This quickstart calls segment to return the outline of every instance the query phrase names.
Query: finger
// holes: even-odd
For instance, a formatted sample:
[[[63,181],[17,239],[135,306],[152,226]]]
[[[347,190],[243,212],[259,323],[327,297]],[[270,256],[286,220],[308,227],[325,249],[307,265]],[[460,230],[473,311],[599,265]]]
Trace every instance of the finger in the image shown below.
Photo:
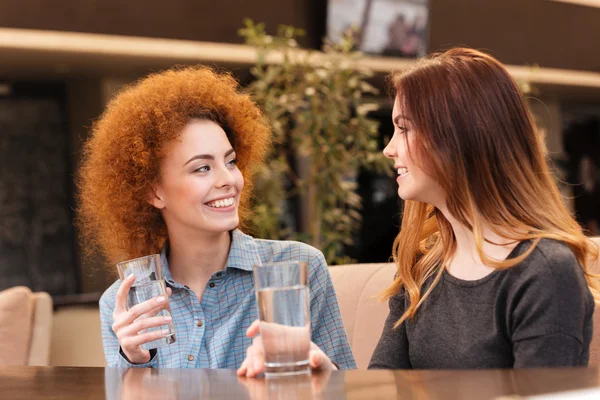
[[[252,345],[248,348],[247,352],[246,361],[247,362],[246,369],[246,377],[255,377],[259,374],[264,371],[264,349],[262,343],[262,338],[258,336],[254,337]]]
[[[243,376],[246,374],[247,368],[247,357],[242,363],[240,367],[238,368],[237,373],[238,376]]]
[[[120,340],[121,347],[129,349],[135,348],[143,344],[164,338],[170,333],[169,329],[165,329],[161,330],[153,331],[142,334],[130,336]]]
[[[168,315],[170,314],[165,314],[165,308],[161,307],[157,307],[145,313],[141,316],[134,320],[134,322],[140,319],[149,318],[159,316],[163,316]]]
[[[254,360],[256,349],[252,344],[247,350],[246,361],[247,362],[246,369],[246,376],[249,377],[255,377],[256,375],[254,371]]]
[[[169,287],[166,288],[167,294],[167,296],[170,297],[172,293],[172,289]]]
[[[257,319],[249,326],[246,332],[246,336],[251,338],[252,337],[256,336],[259,332],[260,321]]]
[[[141,315],[145,315],[148,317],[154,317],[158,312],[163,310],[165,300],[164,296],[159,296],[159,297],[151,299],[132,307],[129,311],[118,314],[113,325],[113,331],[116,333],[126,327],[135,322]]]
[[[311,350],[309,354],[309,361],[311,369],[315,369],[316,370],[321,369],[325,369],[328,363],[327,364],[328,358],[321,351],[315,350]]]
[[[125,314],[125,320],[130,323],[134,321],[139,317],[152,311],[159,308],[164,308],[167,299],[164,295],[160,295],[160,296],[147,300],[132,307]]]
[[[262,347],[259,349],[257,348],[254,353],[253,366],[253,371],[255,375],[257,375],[264,371],[264,352],[262,351]]]
[[[141,331],[148,328],[152,328],[162,326],[164,325],[166,329],[168,325],[172,320],[172,318],[168,316],[160,316],[156,317],[146,318],[141,318],[137,320],[128,326],[121,329],[118,336],[127,337],[125,336],[137,335]]]
[[[114,313],[120,313],[126,311],[127,298],[129,291],[135,280],[135,275],[131,274],[122,281],[117,291],[116,295],[116,299]]]

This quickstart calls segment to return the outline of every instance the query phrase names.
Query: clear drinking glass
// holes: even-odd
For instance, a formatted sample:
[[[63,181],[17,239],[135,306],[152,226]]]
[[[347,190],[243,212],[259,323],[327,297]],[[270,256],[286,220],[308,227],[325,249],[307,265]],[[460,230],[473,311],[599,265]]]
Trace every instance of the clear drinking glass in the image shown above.
[[[284,262],[258,265],[253,268],[260,322],[260,332],[265,353],[265,376],[292,375],[310,372],[309,363],[310,339],[310,293],[308,285],[308,267],[306,262]]]
[[[135,280],[129,291],[127,305],[128,310],[132,307],[143,302],[162,295],[165,299],[161,307],[155,309],[147,314],[143,314],[140,318],[144,318],[158,316],[171,316],[171,312],[164,279],[160,255],[156,254],[126,261],[116,264],[121,281],[133,273],[135,276]],[[148,350],[157,348],[174,343],[176,339],[173,320],[161,326],[144,329],[141,333],[166,329],[170,330],[166,337],[140,345],[142,349]]]

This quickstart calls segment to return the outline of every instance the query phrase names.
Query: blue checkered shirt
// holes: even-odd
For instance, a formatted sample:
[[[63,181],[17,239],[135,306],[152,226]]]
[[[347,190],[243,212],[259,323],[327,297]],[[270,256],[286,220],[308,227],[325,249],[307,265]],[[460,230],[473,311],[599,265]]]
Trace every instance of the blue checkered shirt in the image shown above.
[[[218,368],[235,369],[240,366],[252,341],[245,336],[245,331],[258,316],[252,270],[254,264],[289,261],[307,261],[309,266],[309,275],[312,341],[316,344],[342,369],[357,368],[344,328],[336,296],[323,254],[311,246],[298,242],[255,239],[235,229],[232,236],[232,243],[225,269],[212,275],[200,302],[192,290],[173,280],[167,261],[165,245],[161,254],[166,284],[171,287],[173,292],[169,300],[175,329],[176,343],[159,348],[153,358],[146,364],[132,364],[120,353],[120,346],[112,329],[115,298],[120,281],[116,282],[107,289],[100,300],[100,312],[103,346],[108,367],[199,368]]]

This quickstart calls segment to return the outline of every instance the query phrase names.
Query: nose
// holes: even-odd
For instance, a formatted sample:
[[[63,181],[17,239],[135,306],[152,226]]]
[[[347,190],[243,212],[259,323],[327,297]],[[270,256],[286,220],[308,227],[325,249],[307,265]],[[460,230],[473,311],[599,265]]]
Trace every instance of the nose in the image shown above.
[[[229,187],[234,186],[235,182],[235,178],[231,170],[226,166],[222,166],[222,167],[218,169],[217,178],[215,183],[216,187]]]
[[[384,156],[391,159],[395,158],[397,155],[397,150],[396,150],[394,137],[392,137],[392,138],[388,143],[384,149],[383,152]]]

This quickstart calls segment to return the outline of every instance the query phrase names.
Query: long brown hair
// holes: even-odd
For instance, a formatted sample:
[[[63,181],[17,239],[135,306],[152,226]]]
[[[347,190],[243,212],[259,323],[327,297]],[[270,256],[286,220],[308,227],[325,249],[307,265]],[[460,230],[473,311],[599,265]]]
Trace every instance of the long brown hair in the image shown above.
[[[569,246],[584,270],[587,282],[596,300],[600,301],[600,284],[591,270],[591,261],[598,257],[598,249],[585,235],[566,207],[548,166],[546,149],[520,90],[501,63],[489,55],[472,49],[457,48],[419,61],[412,70],[391,74],[397,100],[404,113],[410,117],[418,138],[413,148],[429,174],[438,182],[447,194],[446,204],[452,216],[474,233],[478,255],[485,264],[498,269],[509,268],[521,262],[531,253],[542,238],[559,240]],[[430,204],[406,200],[401,229],[393,245],[393,258],[397,266],[397,275],[392,285],[381,294],[387,300],[404,288],[411,304],[396,325],[413,316],[439,280],[446,264],[456,249],[456,242],[451,225],[441,212]],[[483,225],[489,226],[494,233],[513,241],[532,240],[532,246],[521,256],[506,260],[498,260],[488,257],[483,251]],[[421,293],[427,279],[434,279],[426,292]]]

